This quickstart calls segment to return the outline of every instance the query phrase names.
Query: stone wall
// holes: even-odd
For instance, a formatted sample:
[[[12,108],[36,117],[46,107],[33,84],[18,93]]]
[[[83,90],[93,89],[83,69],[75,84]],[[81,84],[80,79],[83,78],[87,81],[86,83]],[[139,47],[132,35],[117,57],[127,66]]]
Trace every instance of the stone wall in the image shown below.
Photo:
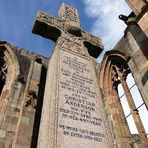
[[[42,102],[44,91],[44,87],[47,69],[48,59],[25,50],[25,49],[15,47],[6,42],[1,41],[0,46],[1,54],[3,51],[4,59],[8,65],[8,69],[6,83],[1,94],[0,104],[1,108],[0,113],[1,116],[0,121],[0,148],[21,147],[29,148],[31,147],[36,147],[36,141],[38,134],[39,125],[40,121],[40,114],[42,106]]]
[[[120,51],[130,58],[129,59],[128,64],[135,79],[136,83],[139,88],[146,104],[146,105],[148,109],[148,97],[147,99],[148,93],[147,89],[148,85],[148,60],[147,62],[148,56],[148,51],[147,53],[148,45],[148,39],[139,26],[135,24],[132,25],[128,26],[126,36],[122,38],[113,50],[117,50]]]
[[[148,60],[147,62],[148,56],[148,51],[147,53],[148,45],[148,39],[146,35],[140,27],[135,23],[130,23],[126,29],[125,34],[113,49],[113,50],[106,52],[103,61],[101,65],[100,86],[102,89],[102,93],[104,97],[103,99],[105,104],[108,117],[112,124],[113,130],[114,135],[115,133],[115,140],[117,143],[118,147],[124,147],[121,142],[123,142],[128,143],[128,139],[125,139],[128,132],[128,130],[126,129],[123,130],[126,131],[126,135],[122,130],[127,126],[126,120],[124,126],[123,121],[120,123],[120,118],[122,119],[123,112],[120,112],[121,114],[118,113],[122,109],[117,109],[118,105],[119,101],[115,102],[116,95],[115,94],[113,101],[112,99],[113,95],[113,91],[109,91],[112,84],[110,84],[113,80],[113,78],[109,80],[110,74],[110,68],[115,64],[114,59],[120,63],[120,58],[118,57],[122,57],[126,59],[127,64],[129,67],[133,76],[146,106],[148,109],[148,97],[147,99],[148,93],[148,64]],[[135,143],[135,141],[133,144],[131,136],[135,138],[132,139],[136,139],[134,135],[129,134],[130,142],[129,140],[130,145],[136,148],[147,147],[147,143],[142,145],[141,146],[140,141]],[[118,81],[116,80],[114,78],[114,82],[115,80],[117,86]],[[120,129],[120,125],[121,125],[122,129]],[[114,117],[113,119],[114,115],[115,113],[115,119]],[[121,62],[122,64],[125,62]],[[116,109],[113,108],[115,107]]]

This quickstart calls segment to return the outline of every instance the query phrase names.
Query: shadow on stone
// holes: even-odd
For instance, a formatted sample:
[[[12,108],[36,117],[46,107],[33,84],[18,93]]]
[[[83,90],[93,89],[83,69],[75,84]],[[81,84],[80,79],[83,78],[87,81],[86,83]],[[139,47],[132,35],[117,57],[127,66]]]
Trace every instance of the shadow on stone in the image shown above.
[[[38,137],[40,124],[41,116],[43,101],[44,92],[46,77],[47,70],[46,67],[42,66],[42,69],[40,82],[39,85],[40,83],[39,88],[38,99],[37,104],[35,117],[33,131],[32,137],[31,148],[36,148],[37,146]]]
[[[143,76],[141,81],[143,85],[145,85],[148,79],[148,69]]]

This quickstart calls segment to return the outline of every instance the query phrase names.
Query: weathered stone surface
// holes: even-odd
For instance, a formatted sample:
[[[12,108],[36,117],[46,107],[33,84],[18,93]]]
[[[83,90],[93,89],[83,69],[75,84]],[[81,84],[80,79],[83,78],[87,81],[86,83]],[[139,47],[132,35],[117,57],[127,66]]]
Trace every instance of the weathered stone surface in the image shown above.
[[[148,22],[148,9],[147,11],[139,21],[138,24],[146,35],[148,38],[148,24],[147,26]]]
[[[60,37],[57,40],[56,46],[53,54],[50,61],[49,66],[46,82],[45,92],[41,122],[38,143],[38,147],[45,147],[68,148],[70,144],[72,148],[78,147],[82,148],[87,147],[109,147],[108,139],[106,131],[106,127],[104,121],[104,117],[101,110],[102,106],[100,91],[97,82],[94,59],[91,57],[97,57],[99,53],[97,50],[102,47],[100,43],[100,39],[91,35],[80,30],[79,36],[75,31],[79,28],[79,23],[78,16],[75,9],[65,4],[63,4],[60,10],[59,15],[62,25],[58,26],[54,25],[62,32]],[[40,17],[37,15],[37,20],[33,29],[33,32],[47,37],[46,33],[40,31],[43,26],[41,25],[43,22],[47,24],[46,28],[50,27],[54,21],[58,20],[54,18],[50,22],[48,16],[40,13]],[[60,35],[54,32],[54,30],[50,30],[52,35]],[[53,39],[51,35],[47,36],[51,39]],[[67,27],[67,22],[70,24]],[[71,12],[70,14],[67,12]]]
[[[33,89],[37,94],[40,89],[41,85],[39,86],[41,74],[42,68],[42,64],[47,64],[48,60],[45,58],[25,50],[25,49],[15,47],[6,42],[0,42],[0,47],[1,53],[5,58],[6,62],[8,66],[8,70],[7,81],[4,87],[5,88],[7,88],[2,91],[1,97],[0,95],[1,100],[0,105],[0,120],[1,138],[3,137],[4,140],[0,140],[1,146],[5,148],[11,147],[16,145],[19,141],[17,137],[18,137],[21,132],[23,133],[20,137],[22,140],[26,138],[28,138],[28,147],[30,147],[32,139],[33,132],[34,118],[36,110],[31,108],[32,113],[30,111],[29,116],[30,122],[27,121],[22,119],[25,123],[27,122],[29,126],[23,130],[21,126],[22,126],[20,121],[23,116],[22,111],[25,106],[25,97],[27,94],[26,90],[31,89]],[[35,71],[31,66],[31,62],[34,57],[40,57],[42,60],[41,64],[38,64],[38,60],[33,60],[35,67],[34,65]],[[25,129],[30,129],[28,133],[28,130]],[[41,65],[39,66],[36,65]]]
[[[17,144],[15,148],[30,148],[30,146],[25,145]]]
[[[97,89],[96,78],[91,60],[90,59],[86,59],[65,51],[61,51],[60,56],[59,78],[58,83],[59,83],[58,104],[58,122],[57,133],[58,131],[57,140],[57,147],[62,148],[68,148],[70,144],[72,147],[87,147],[85,148],[102,146],[103,147],[108,147],[106,134],[105,132],[104,121],[101,112],[101,103],[98,102],[101,102],[98,88]],[[79,142],[79,146],[78,145]]]
[[[18,119],[17,117],[7,116],[6,118],[6,122],[10,123],[15,124],[17,123]]]
[[[124,35],[113,50],[106,53],[102,63],[97,64],[95,59],[99,56],[103,49],[103,45],[100,38],[96,37],[91,34],[84,31],[80,26],[80,22],[77,10],[71,7],[66,4],[62,4],[57,18],[40,11],[37,16],[32,32],[40,35],[57,42],[54,51],[48,64],[49,59],[21,48],[16,47],[4,41],[0,41],[0,129],[0,148],[37,148],[88,148],[96,148],[100,147],[119,148],[147,148],[148,144],[144,129],[141,124],[137,109],[135,107],[132,98],[128,92],[128,88],[125,89],[126,84],[122,81],[130,107],[140,135],[135,135],[131,134],[118,96],[117,87],[121,80],[118,75],[122,72],[124,79],[128,72],[123,68],[128,68],[134,77],[138,88],[144,101],[146,108],[148,108],[148,58],[147,17],[147,0],[126,0],[134,12],[127,16],[123,16],[122,20],[128,25]],[[114,71],[115,65],[120,69],[118,74]],[[47,66],[48,68],[47,81],[46,76]],[[45,90],[44,102],[43,100],[44,88]],[[45,87],[46,80],[46,89]]]
[[[30,118],[25,116],[22,116],[21,122],[24,124],[30,124]]]
[[[6,131],[2,130],[0,130],[0,138],[6,138]]]
[[[146,0],[125,0],[134,13],[137,15],[143,10],[143,8],[146,4]]]
[[[43,12],[39,11],[36,18],[35,24],[34,24],[32,32],[36,34],[38,34],[54,41],[58,41],[57,40],[60,36],[64,36],[70,39],[72,35],[75,41],[79,41],[79,40],[83,41],[82,44],[84,44],[89,50],[90,48],[89,52],[93,57],[97,58],[102,51],[103,49],[103,45],[101,39],[100,39],[97,37],[96,37],[91,34],[84,31],[80,28],[79,17],[77,13],[77,10],[63,3],[59,11],[59,17],[57,18],[50,16],[47,14]]]

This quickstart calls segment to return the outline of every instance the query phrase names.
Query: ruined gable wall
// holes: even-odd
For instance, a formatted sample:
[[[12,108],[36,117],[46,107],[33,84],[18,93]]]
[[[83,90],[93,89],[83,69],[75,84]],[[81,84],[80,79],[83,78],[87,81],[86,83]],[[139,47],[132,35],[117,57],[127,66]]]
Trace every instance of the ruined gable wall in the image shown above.
[[[14,146],[23,147],[30,147],[36,145],[36,139],[32,137],[37,137],[37,132],[39,125],[41,105],[42,105],[42,100],[47,67],[48,61],[48,59],[38,55],[25,50],[25,49],[15,47],[6,42],[1,42],[0,45],[0,49],[2,53],[2,50],[7,51],[8,49],[14,54],[10,56],[15,56],[16,61],[14,61],[9,65],[14,65],[12,68],[15,72],[16,70],[15,64],[18,68],[17,69],[17,73],[13,78],[12,83],[9,88],[4,88],[9,91],[8,92],[6,96],[2,95],[1,96],[1,108],[2,108],[0,112],[2,118],[0,119],[1,121],[0,134],[0,147],[5,147],[5,148]],[[11,71],[9,75],[14,75],[13,71]],[[10,69],[10,67],[8,64],[8,69]],[[35,126],[35,127],[33,131],[33,126]],[[11,82],[5,82],[7,83],[5,84],[9,83]]]

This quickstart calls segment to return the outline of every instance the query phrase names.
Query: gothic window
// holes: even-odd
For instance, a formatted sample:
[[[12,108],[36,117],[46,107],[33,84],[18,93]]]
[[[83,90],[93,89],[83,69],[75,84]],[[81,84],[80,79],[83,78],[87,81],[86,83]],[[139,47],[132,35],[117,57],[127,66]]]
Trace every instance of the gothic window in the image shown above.
[[[113,129],[111,129],[111,130],[115,138],[115,143],[118,145],[122,140],[122,143],[126,148],[127,144],[132,147],[136,142],[136,144],[141,143],[143,147],[148,147],[148,140],[147,136],[148,132],[148,117],[147,119],[148,114],[147,107],[145,101],[146,99],[141,90],[143,86],[141,84],[139,78],[137,74],[133,75],[137,77],[137,81],[136,84],[133,77],[132,77],[132,71],[136,70],[132,66],[134,65],[130,65],[131,69],[129,67],[128,63],[130,63],[132,59],[126,55],[121,52],[116,50],[113,50],[111,51],[106,52],[101,68],[100,77],[100,86],[102,91],[104,102],[105,105],[108,110],[108,116],[110,120],[111,118],[111,122]]]
[[[6,81],[7,69],[7,65],[3,57],[1,55],[0,60],[0,96],[1,94]]]
[[[148,124],[147,126],[148,120],[148,112],[146,108],[145,104],[139,91],[137,86],[131,73],[127,76],[127,77],[126,81],[131,94],[135,104],[136,108],[137,109],[139,114],[142,121],[142,123],[146,132],[147,134],[148,132]],[[138,134],[138,131],[134,122],[134,120],[127,101],[122,85],[120,84],[118,88],[119,95],[122,106],[124,111],[125,117],[127,120],[130,130],[132,134]]]
[[[139,91],[133,78],[129,68],[127,64],[124,64],[116,62],[112,64],[112,80],[114,89],[116,90],[119,96],[119,101],[120,101],[123,108],[124,114],[125,114],[125,118],[128,124],[131,134],[137,134],[139,135],[139,139],[136,141],[140,141],[141,139],[141,143],[146,143],[147,141],[147,136],[146,131],[148,134],[148,126],[146,125],[147,121],[148,112]]]

